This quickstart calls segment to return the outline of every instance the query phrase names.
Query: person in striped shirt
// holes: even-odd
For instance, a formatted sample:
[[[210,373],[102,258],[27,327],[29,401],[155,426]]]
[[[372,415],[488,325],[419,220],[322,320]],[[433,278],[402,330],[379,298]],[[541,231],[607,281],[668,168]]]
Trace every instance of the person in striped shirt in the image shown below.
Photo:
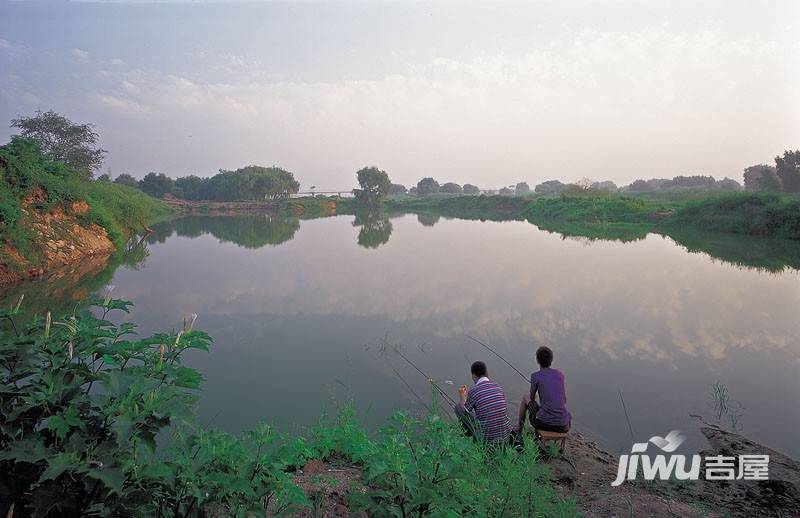
[[[459,389],[460,402],[455,406],[455,412],[463,426],[467,435],[494,443],[508,442],[510,433],[510,422],[507,411],[506,399],[502,388],[496,383],[489,380],[486,364],[481,361],[475,361],[471,367],[471,373],[474,385],[468,389],[466,385],[462,385]]]

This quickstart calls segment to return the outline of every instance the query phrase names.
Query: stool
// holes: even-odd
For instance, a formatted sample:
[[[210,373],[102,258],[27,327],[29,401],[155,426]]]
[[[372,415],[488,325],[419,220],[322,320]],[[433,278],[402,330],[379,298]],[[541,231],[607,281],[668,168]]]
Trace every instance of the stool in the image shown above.
[[[535,435],[543,450],[546,450],[547,442],[558,442],[560,453],[563,454],[565,449],[565,442],[568,436],[568,433],[555,432],[543,430],[535,429]]]

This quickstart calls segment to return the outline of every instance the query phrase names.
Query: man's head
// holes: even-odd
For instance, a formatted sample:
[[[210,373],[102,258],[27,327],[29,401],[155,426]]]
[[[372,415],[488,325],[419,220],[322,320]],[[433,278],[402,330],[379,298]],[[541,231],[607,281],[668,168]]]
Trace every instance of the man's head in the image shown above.
[[[471,373],[474,381],[476,381],[482,377],[487,376],[488,373],[487,368],[485,363],[481,361],[475,361],[471,366]]]
[[[542,346],[537,349],[536,355],[537,363],[543,368],[547,368],[551,366],[553,359],[553,353],[550,347]]]

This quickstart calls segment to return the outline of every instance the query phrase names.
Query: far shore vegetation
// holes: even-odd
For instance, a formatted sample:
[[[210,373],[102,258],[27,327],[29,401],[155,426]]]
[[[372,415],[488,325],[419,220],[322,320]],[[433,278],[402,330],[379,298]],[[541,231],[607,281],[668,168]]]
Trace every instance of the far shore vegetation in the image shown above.
[[[66,211],[73,202],[87,202],[89,210],[76,216],[82,223],[97,223],[105,229],[119,251],[132,234],[174,213],[174,208],[158,199],[193,202],[192,212],[211,211],[214,202],[231,202],[220,210],[235,210],[237,201],[256,204],[290,217],[309,218],[341,214],[356,214],[355,225],[361,227],[359,242],[372,248],[387,242],[393,228],[388,217],[400,213],[416,213],[423,224],[434,225],[440,216],[485,220],[526,220],[547,231],[592,239],[634,240],[653,232],[672,236],[688,232],[725,233],[800,241],[800,151],[787,151],[775,157],[774,165],[759,164],[743,169],[744,185],[730,178],[720,180],[701,175],[635,181],[621,188],[612,182],[583,179],[571,184],[552,179],[531,187],[525,180],[494,189],[425,177],[410,188],[392,181],[388,173],[374,166],[364,167],[355,174],[359,185],[349,197],[313,195],[314,185],[304,197],[297,197],[301,185],[292,172],[278,167],[248,166],[207,177],[189,175],[175,179],[152,171],[139,180],[126,173],[112,179],[107,173],[92,179],[107,152],[99,147],[99,137],[91,124],[77,124],[51,111],[14,119],[11,125],[21,131],[0,149],[0,238],[5,244],[0,259],[8,268],[19,267],[18,256],[26,258],[26,268],[43,262],[28,209],[44,213],[59,207]],[[273,227],[281,228],[275,236],[253,237],[253,243],[280,241],[297,229],[277,218]],[[378,210],[382,215],[367,214]]]

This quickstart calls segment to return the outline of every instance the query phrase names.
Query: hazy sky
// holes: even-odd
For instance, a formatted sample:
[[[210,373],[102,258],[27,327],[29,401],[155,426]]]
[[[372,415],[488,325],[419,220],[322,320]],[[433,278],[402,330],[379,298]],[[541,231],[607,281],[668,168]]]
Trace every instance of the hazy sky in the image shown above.
[[[575,180],[584,176],[627,183],[638,177],[671,177],[682,173],[740,177],[745,165],[769,162],[786,148],[800,148],[800,1],[686,2],[615,1],[506,3],[335,3],[317,4],[0,2],[0,141],[11,135],[7,121],[18,115],[51,108],[77,121],[94,122],[109,153],[105,168],[141,177],[149,171],[205,176],[250,164],[279,165],[294,172],[304,186],[349,190],[358,167],[374,164],[388,171],[393,180],[408,185],[425,176],[495,188],[525,179],[532,185],[547,179]]]

